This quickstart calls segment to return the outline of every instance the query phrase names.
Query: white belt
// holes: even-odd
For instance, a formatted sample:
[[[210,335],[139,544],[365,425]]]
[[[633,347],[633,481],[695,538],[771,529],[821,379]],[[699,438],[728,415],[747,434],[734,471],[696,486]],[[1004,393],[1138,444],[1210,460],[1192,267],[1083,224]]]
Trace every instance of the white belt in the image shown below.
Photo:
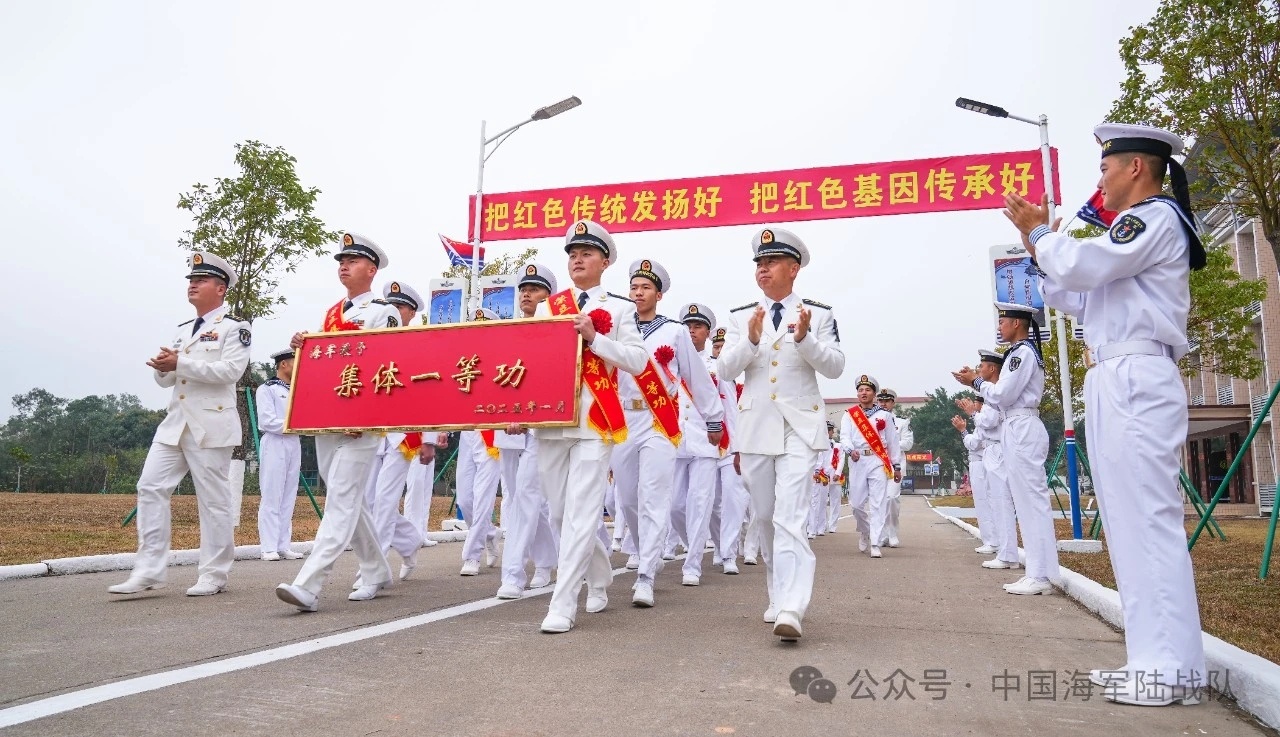
[[[1114,358],[1127,355],[1141,355],[1162,356],[1172,359],[1175,355],[1172,347],[1155,340],[1131,340],[1106,344],[1091,351],[1094,360],[1094,364]]]
[[[1028,416],[1039,417],[1039,411],[1034,408],[1019,408],[1007,410],[1003,413],[1006,417],[1023,416]]]

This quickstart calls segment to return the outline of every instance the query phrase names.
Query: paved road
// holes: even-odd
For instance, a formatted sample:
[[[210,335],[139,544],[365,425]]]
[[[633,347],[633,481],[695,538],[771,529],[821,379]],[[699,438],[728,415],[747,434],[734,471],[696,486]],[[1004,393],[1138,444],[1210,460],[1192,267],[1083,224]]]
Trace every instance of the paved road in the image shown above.
[[[498,604],[496,569],[471,579],[457,576],[459,546],[446,544],[425,551],[416,577],[369,603],[344,600],[356,568],[350,554],[340,563],[316,614],[299,614],[275,600],[271,587],[292,578],[299,562],[239,562],[229,592],[200,600],[181,595],[196,576],[194,567],[172,568],[170,588],[137,598],[109,598],[104,589],[124,574],[93,574],[0,583],[0,725],[47,713],[3,730],[7,735],[505,735],[958,735],[1254,735],[1264,733],[1223,703],[1151,709],[1120,707],[1071,691],[1072,672],[1119,665],[1125,658],[1120,636],[1064,596],[1018,598],[1001,592],[1010,575],[980,569],[971,538],[929,510],[923,499],[905,498],[903,546],[877,561],[858,554],[852,520],[843,520],[840,532],[817,539],[818,582],[801,643],[783,646],[759,618],[766,604],[761,568],[745,566],[736,578],[709,567],[700,588],[684,587],[670,566],[659,578],[656,609],[642,610],[629,606],[630,573],[617,576],[606,612],[580,615],[578,628],[563,636],[538,633],[547,595]],[[791,675],[804,665],[817,669],[827,681],[807,689],[830,703],[792,691]],[[1041,678],[1056,683],[1056,700]]]

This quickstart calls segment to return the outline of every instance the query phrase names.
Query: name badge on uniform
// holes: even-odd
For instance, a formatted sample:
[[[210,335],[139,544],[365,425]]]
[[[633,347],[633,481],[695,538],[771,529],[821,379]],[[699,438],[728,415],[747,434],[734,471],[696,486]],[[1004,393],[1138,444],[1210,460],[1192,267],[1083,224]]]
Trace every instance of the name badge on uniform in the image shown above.
[[[199,336],[199,342],[215,342],[218,340],[218,336],[217,332],[213,331],[208,332],[204,333]]]

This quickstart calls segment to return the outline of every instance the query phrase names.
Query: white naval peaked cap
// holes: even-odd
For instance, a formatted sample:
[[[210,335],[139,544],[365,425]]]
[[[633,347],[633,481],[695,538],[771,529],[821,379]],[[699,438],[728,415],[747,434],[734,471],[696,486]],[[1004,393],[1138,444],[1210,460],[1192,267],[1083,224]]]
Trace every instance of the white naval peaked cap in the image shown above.
[[[292,348],[274,352],[270,357],[277,364],[285,360],[292,359],[295,357],[295,352]]]
[[[343,233],[340,240],[341,248],[334,256],[335,260],[341,260],[343,256],[351,255],[364,257],[369,259],[380,269],[386,268],[389,264],[389,260],[385,251],[369,238],[349,231]]]
[[[500,319],[498,315],[490,309],[481,307],[476,310],[473,317],[473,321],[496,321]]]
[[[517,284],[517,289],[527,284],[544,287],[554,294],[557,290],[557,280],[553,272],[547,266],[534,262],[528,262],[522,267],[520,279]]]
[[[879,388],[879,383],[874,377],[867,374],[861,374],[859,377],[855,385],[855,389],[859,388],[864,385],[870,386],[874,391],[878,392]]]
[[[394,305],[402,305],[410,307],[415,313],[420,311],[424,308],[425,304],[419,293],[408,284],[400,281],[392,281],[385,285],[382,292],[384,300]]]
[[[877,399],[886,399],[896,401],[898,396],[896,391],[887,387],[880,390],[877,396]]]
[[[807,266],[810,260],[810,254],[805,244],[798,236],[791,232],[780,228],[766,228],[755,233],[752,240],[753,260],[757,261],[761,258],[768,256],[789,256],[798,260],[802,267]]]
[[[726,340],[727,330],[724,328],[717,328],[714,332],[712,339],[713,343],[725,342]]]
[[[613,238],[605,228],[596,222],[588,220],[579,220],[566,231],[565,250],[567,254],[573,247],[579,245],[592,246],[602,251],[611,264],[618,262],[618,252]]]
[[[629,272],[630,278],[643,277],[654,283],[659,293],[670,290],[671,282],[669,274],[665,268],[655,260],[645,259],[630,263]]]
[[[715,330],[717,326],[716,316],[710,308],[703,304],[699,303],[690,303],[681,307],[680,312],[680,318],[683,323],[696,322],[701,322],[707,326],[709,330]]]
[[[1002,366],[1004,362],[1004,355],[995,351],[983,349],[979,349],[978,352],[979,358],[979,362],[987,362]]]
[[[1102,148],[1102,157],[1114,154],[1127,152],[1151,154],[1166,159],[1172,156],[1180,155],[1184,149],[1184,142],[1179,136],[1167,130],[1145,125],[1114,123],[1102,123],[1093,129],[1094,134]]]
[[[191,271],[185,278],[190,279],[198,277],[210,276],[222,279],[227,285],[228,289],[234,287],[238,281],[238,275],[228,262],[216,255],[205,251],[193,251],[187,261]]]

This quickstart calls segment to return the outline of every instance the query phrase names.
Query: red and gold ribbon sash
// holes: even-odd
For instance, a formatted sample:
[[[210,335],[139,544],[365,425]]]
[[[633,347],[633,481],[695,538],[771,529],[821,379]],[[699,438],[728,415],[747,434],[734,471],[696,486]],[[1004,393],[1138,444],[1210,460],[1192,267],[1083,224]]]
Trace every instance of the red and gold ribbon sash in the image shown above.
[[[722,424],[722,436],[718,448],[722,457],[727,453],[730,444],[727,418]],[[713,372],[710,376],[720,398],[725,400],[725,395],[720,392],[720,385],[716,375]],[[681,386],[688,396],[693,400],[693,396],[684,378],[681,377],[680,382]],[[667,376],[671,378],[670,371]]]
[[[865,413],[860,406],[854,406],[847,411],[853,422],[868,444],[871,450],[882,462],[889,477],[893,477],[893,466],[883,442],[879,435],[874,429]]]
[[[831,461],[830,464],[832,468],[838,470],[839,457],[840,453],[839,448],[833,448]]]
[[[335,332],[342,331],[359,330],[360,326],[354,323],[348,322],[343,319],[344,310],[344,306],[347,300],[340,300],[340,301],[328,310],[325,316],[323,325],[322,332]]]
[[[586,385],[594,400],[588,414],[588,426],[600,434],[605,442],[622,443],[628,438],[625,417],[617,390],[616,370],[609,371],[604,361],[584,345],[582,356],[581,381]],[[579,314],[579,309],[570,289],[548,297],[548,304],[552,315],[558,316]]]
[[[678,403],[671,400],[667,393],[665,384],[659,375],[654,360],[650,357],[643,372],[635,376],[635,380],[647,405],[655,418],[655,428],[675,446],[679,446],[682,436],[680,429]],[[663,365],[662,370],[674,384],[674,376],[667,366]]]
[[[404,434],[405,436],[398,446],[398,449],[406,460],[411,460],[417,455],[419,448],[423,445],[422,432],[412,432]]]
[[[498,459],[500,455],[500,451],[495,445],[495,431],[491,429],[479,431],[479,435],[485,446],[487,454],[494,459]]]

